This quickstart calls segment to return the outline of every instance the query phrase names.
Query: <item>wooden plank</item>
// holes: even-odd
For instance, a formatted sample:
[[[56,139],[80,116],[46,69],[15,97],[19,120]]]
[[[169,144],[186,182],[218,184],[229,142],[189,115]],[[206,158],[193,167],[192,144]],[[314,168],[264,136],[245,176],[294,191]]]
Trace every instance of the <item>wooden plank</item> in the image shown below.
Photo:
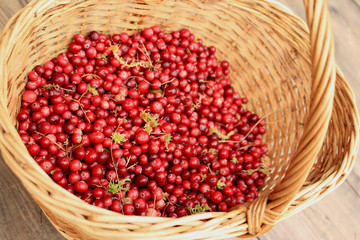
[[[360,239],[359,225],[360,221],[360,204],[359,197],[352,189],[349,184],[345,183],[340,187],[314,205],[287,219],[286,219],[278,224],[268,233],[260,237],[261,240],[285,240],[289,239],[294,240],[317,240],[321,239],[328,240],[337,240],[341,239],[354,240]]]
[[[2,29],[5,25],[10,17],[15,14],[18,10],[24,7],[27,3],[26,1],[15,0],[11,1],[7,0],[0,0],[0,29]]]
[[[34,202],[29,194],[20,182],[5,164],[2,159],[0,162],[0,239],[5,240],[18,240],[22,239],[25,240],[29,239],[46,240],[59,240],[64,239],[54,228],[42,212],[38,205]]]
[[[360,8],[359,1],[351,0],[344,0],[340,1],[336,0],[327,0],[330,12],[336,47],[336,60],[338,65],[354,90],[356,96],[358,107],[360,104],[360,82],[359,78],[360,74],[360,68],[358,67],[360,52],[360,47],[358,47],[360,40]],[[298,0],[277,0],[281,3],[288,7],[297,15],[306,20],[305,16],[303,2]]]

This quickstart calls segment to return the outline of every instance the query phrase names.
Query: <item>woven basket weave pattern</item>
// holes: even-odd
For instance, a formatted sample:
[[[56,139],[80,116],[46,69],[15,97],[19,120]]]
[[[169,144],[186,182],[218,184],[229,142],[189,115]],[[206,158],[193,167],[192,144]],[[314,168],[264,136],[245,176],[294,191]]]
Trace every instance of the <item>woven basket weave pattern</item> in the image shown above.
[[[229,1],[161,0],[125,1],[93,1],[50,1],[34,0],[10,20],[3,31],[0,43],[1,112],[0,129],[0,145],[5,162],[14,171],[54,225],[66,238],[97,239],[137,239],[145,236],[149,239],[163,237],[167,239],[199,239],[224,238],[242,235],[262,234],[270,229],[275,223],[315,202],[340,184],[348,174],[353,164],[358,144],[358,116],[352,92],[335,64],[332,35],[325,1],[304,1],[310,26],[277,5],[264,1],[234,0]],[[265,116],[268,123],[264,141],[269,147],[269,153],[274,170],[259,198],[251,204],[239,206],[229,213],[204,213],[177,219],[125,216],[88,205],[55,184],[31,158],[16,131],[16,116],[27,79],[27,74],[36,65],[52,58],[66,50],[73,36],[79,32],[85,34],[93,29],[110,35],[126,30],[129,34],[154,25],[161,25],[166,32],[188,28],[207,45],[217,46],[217,59],[230,61],[232,81],[236,90],[249,99],[249,108],[261,116]]]

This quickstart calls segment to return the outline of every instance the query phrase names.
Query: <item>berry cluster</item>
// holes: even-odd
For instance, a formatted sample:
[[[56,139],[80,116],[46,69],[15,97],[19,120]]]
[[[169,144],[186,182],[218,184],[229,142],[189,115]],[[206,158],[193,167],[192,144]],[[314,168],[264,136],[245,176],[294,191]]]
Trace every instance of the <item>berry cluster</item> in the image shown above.
[[[158,25],[131,36],[124,32],[110,37],[94,31],[86,38],[80,34],[76,34],[67,52],[41,65],[36,66],[28,75],[28,79],[18,115],[19,133],[30,154],[45,172],[58,184],[90,204],[128,215],[180,217],[205,211],[227,211],[233,206],[254,200],[265,183],[264,179],[269,170],[269,159],[266,155],[267,146],[261,143],[261,137],[266,132],[264,119],[245,109],[247,100],[234,91],[229,78],[229,63],[225,61],[220,62],[215,59],[216,47],[207,47],[187,29],[165,34]]]

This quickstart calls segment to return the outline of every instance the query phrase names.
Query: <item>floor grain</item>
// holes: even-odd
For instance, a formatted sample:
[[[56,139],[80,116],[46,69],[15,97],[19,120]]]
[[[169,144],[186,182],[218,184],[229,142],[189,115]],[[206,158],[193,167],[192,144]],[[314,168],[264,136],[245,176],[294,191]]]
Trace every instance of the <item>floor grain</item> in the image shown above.
[[[301,212],[279,223],[269,233],[254,239],[267,240],[306,240],[335,240],[339,239],[356,240],[360,239],[360,231],[358,225],[360,221],[360,165],[356,164],[352,172],[343,185],[322,200]],[[0,239],[5,240],[49,239],[54,240],[63,239],[52,226],[19,181],[1,159],[0,162]],[[336,60],[353,89],[356,96],[358,107],[360,104],[360,70],[358,66],[360,53],[360,0],[329,0],[328,3],[332,19],[336,46]],[[1,30],[11,16],[28,2],[24,0],[0,0],[0,28]],[[290,8],[298,15],[304,18],[303,2],[299,0],[278,0]]]

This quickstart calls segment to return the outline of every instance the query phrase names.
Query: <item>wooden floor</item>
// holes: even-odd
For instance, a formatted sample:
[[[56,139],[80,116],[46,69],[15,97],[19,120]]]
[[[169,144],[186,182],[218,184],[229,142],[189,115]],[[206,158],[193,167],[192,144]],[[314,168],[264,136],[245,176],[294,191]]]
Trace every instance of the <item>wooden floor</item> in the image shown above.
[[[269,233],[257,238],[263,240],[343,240],[355,240],[360,239],[360,166],[358,162],[345,183],[336,190],[314,205],[276,225]],[[12,174],[4,162],[0,159],[0,240],[52,240],[63,239],[52,226],[25,190],[18,179]],[[358,106],[360,106],[360,9],[360,0],[328,0],[336,42],[336,60],[355,92]],[[2,29],[8,20],[17,10],[26,5],[27,1],[23,0],[0,0],[0,29]],[[304,18],[302,0],[280,0],[280,2],[292,9],[296,14]]]

